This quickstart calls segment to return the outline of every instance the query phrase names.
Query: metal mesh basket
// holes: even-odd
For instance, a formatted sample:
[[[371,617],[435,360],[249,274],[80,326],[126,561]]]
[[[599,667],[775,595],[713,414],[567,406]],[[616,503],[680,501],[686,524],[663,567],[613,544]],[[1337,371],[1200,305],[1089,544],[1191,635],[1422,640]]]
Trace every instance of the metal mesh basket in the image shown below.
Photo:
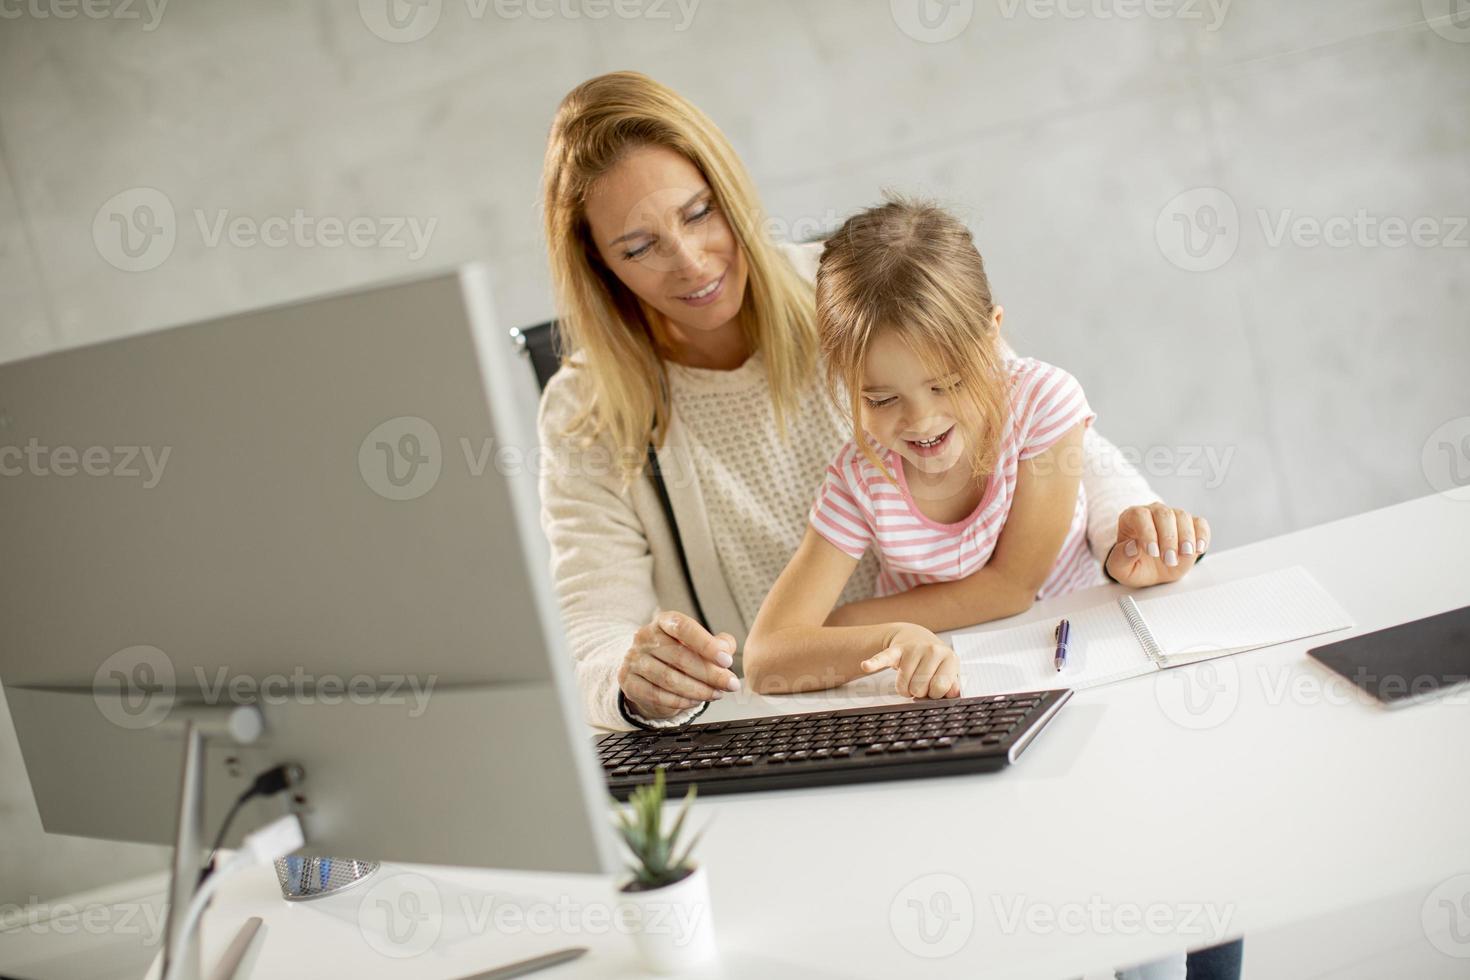
[[[303,901],[326,896],[352,886],[371,876],[380,866],[378,862],[326,857],[310,857],[290,856],[273,862],[283,897],[289,901]]]

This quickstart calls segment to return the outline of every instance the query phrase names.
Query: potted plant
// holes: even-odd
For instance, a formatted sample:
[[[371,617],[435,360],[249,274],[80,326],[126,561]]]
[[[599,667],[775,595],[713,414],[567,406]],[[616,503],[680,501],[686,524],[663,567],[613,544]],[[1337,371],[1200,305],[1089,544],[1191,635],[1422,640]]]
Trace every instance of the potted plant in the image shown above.
[[[669,974],[709,959],[715,952],[707,876],[703,867],[690,863],[690,855],[703,831],[697,832],[679,854],[676,849],[696,789],[691,786],[672,828],[665,833],[662,819],[665,796],[664,770],[656,770],[654,784],[634,788],[628,809],[616,808],[619,835],[634,859],[628,866],[634,877],[619,889],[620,904],[644,963],[652,970]]]

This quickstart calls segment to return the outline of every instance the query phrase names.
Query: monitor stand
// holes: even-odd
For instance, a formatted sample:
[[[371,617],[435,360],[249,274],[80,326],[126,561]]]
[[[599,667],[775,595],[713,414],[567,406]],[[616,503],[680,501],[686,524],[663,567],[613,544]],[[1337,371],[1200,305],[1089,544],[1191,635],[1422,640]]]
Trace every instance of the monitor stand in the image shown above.
[[[164,938],[163,975],[177,962],[175,977],[179,980],[203,980],[198,927],[188,936],[178,935],[197,889],[209,839],[204,825],[205,743],[210,740],[242,745],[253,744],[264,732],[264,721],[257,707],[249,706],[192,707],[176,712],[182,719],[159,727],[166,733],[181,732],[183,744],[183,762],[179,788],[178,808]]]

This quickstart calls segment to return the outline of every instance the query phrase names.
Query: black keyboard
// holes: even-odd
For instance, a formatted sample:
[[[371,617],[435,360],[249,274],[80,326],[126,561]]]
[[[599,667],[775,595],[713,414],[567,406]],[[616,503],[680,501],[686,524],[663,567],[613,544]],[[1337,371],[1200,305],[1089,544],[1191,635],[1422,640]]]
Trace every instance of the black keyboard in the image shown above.
[[[1071,695],[1070,689],[942,700],[924,700],[892,705],[772,716],[692,725],[670,730],[610,733],[594,739],[612,796],[625,801],[635,787],[653,782],[656,768],[664,768],[669,797],[682,796],[688,784],[697,784],[701,795],[994,771],[1013,762]]]

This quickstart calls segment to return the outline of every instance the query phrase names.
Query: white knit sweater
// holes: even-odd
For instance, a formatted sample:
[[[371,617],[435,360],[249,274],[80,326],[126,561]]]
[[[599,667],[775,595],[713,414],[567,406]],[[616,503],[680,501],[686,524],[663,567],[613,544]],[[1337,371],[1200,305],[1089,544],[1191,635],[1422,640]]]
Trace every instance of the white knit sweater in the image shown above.
[[[740,649],[764,597],[801,540],[812,501],[828,462],[851,434],[846,421],[815,381],[788,422],[787,441],[779,434],[760,353],[728,373],[667,364],[674,415],[659,458],[694,583],[711,632],[728,632],[737,639],[734,672],[743,674]],[[636,631],[659,610],[694,611],[671,534],[650,479],[643,477],[624,489],[609,445],[601,453],[576,450],[563,432],[584,398],[579,366],[562,368],[548,384],[540,406],[540,438],[548,456],[540,480],[543,527],[549,540],[555,587],[589,723],[610,728],[629,728],[619,712],[617,671]],[[1158,499],[1112,445],[1089,427],[1084,443],[1087,457],[1084,480],[1089,507],[1089,546],[1101,562],[1116,539],[1117,516],[1125,507]],[[872,595],[877,565],[870,553],[843,594],[844,603]],[[811,280],[820,248],[792,246],[786,252],[797,269]],[[695,708],[657,725],[682,723],[702,709]]]

